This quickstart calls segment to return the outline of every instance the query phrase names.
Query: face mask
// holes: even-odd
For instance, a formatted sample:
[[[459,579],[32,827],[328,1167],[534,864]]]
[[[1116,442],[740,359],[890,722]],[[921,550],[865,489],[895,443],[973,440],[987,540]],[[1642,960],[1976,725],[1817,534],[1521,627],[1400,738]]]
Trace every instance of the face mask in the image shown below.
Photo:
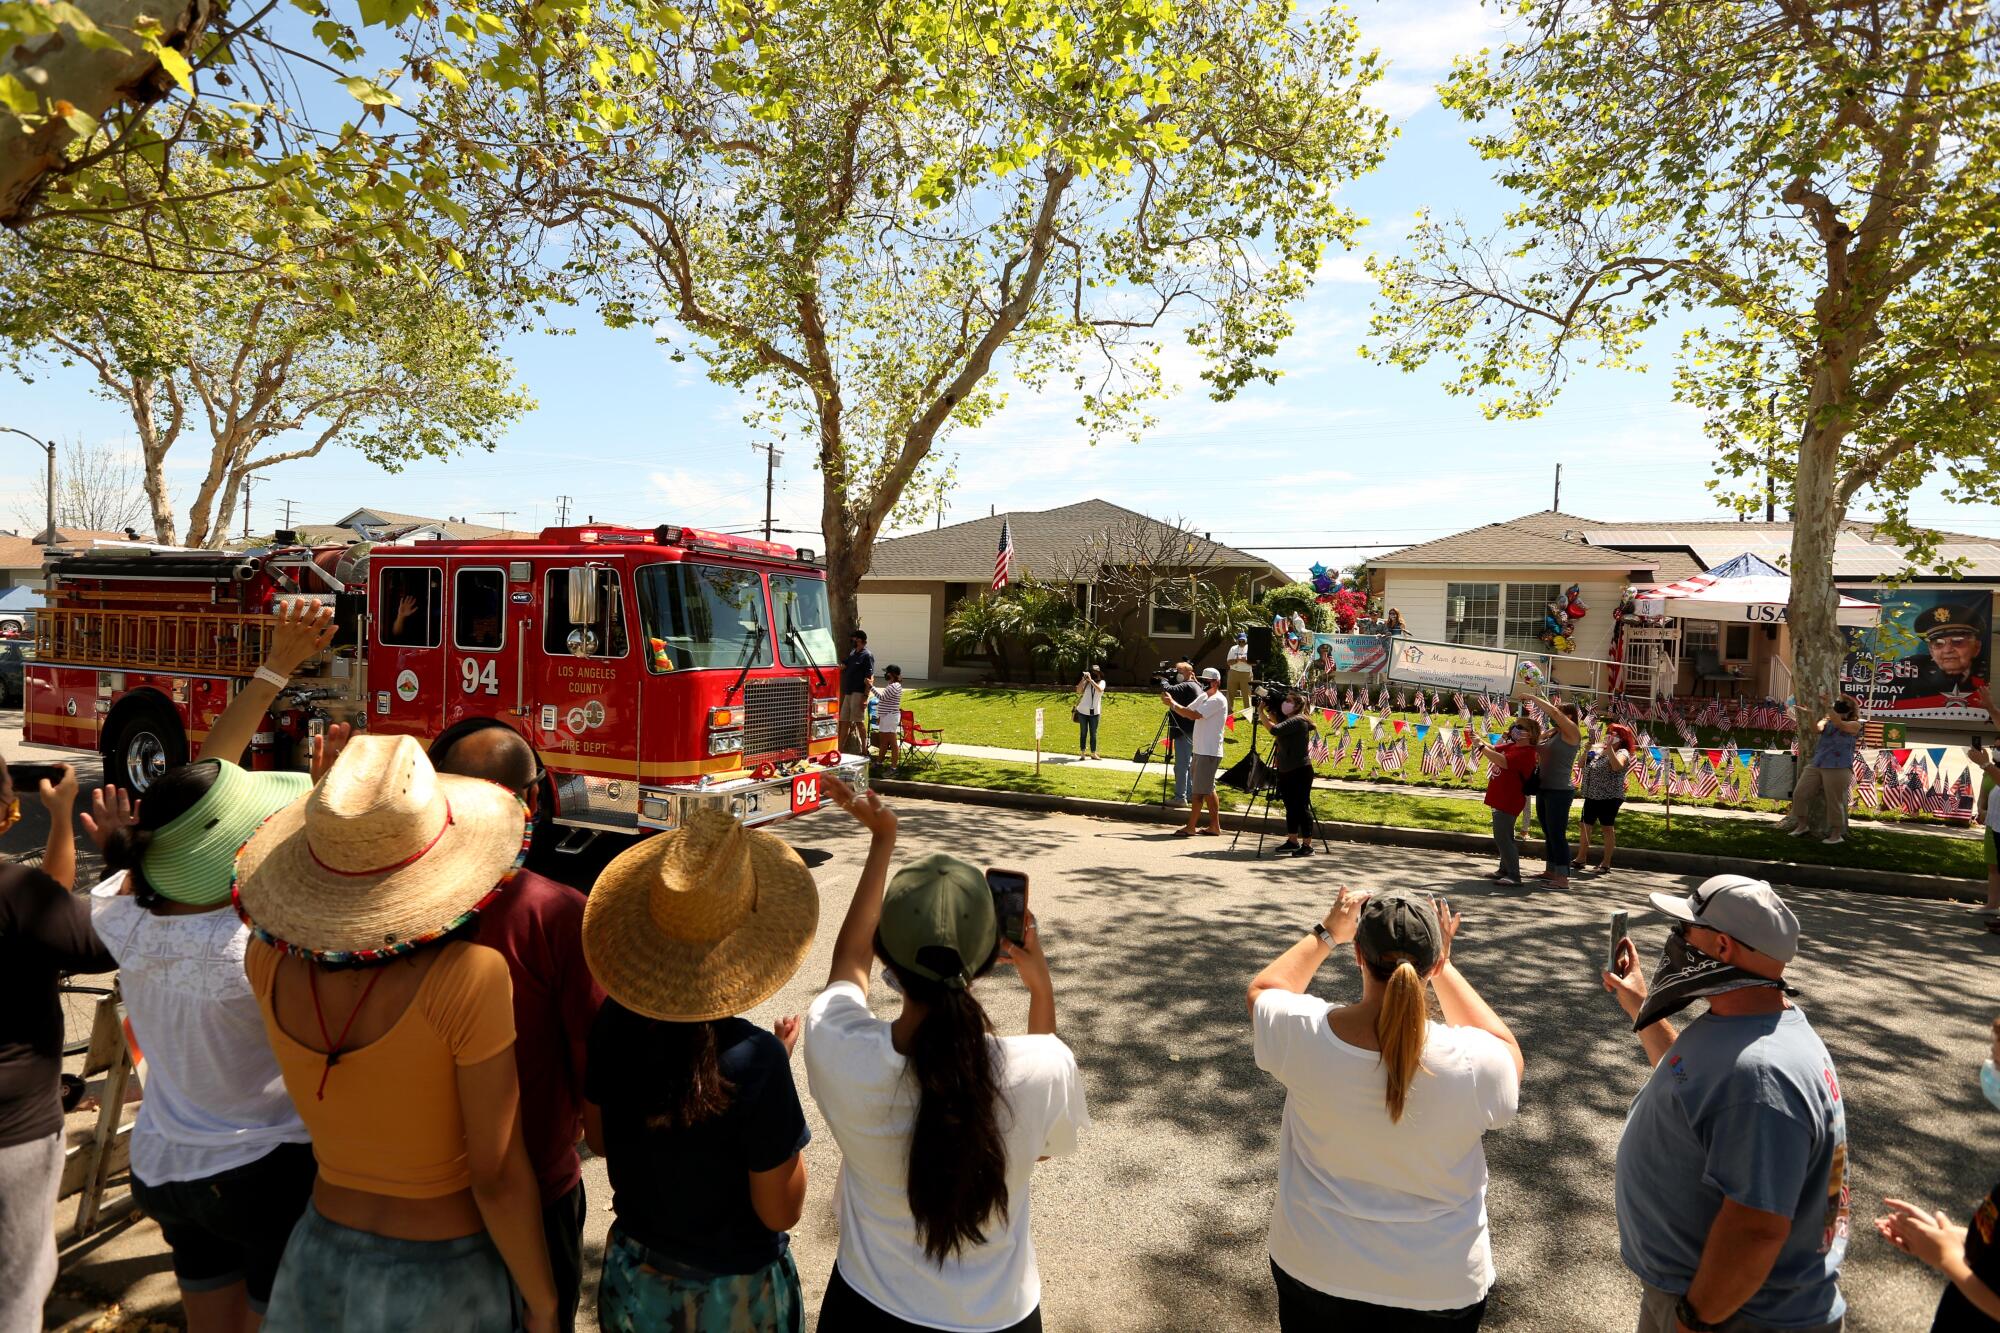
[[[1989,1058],[1982,1065],[1980,1072],[1980,1081],[1982,1089],[1987,1099],[1996,1109],[2000,1109],[2000,1070],[1996,1070],[1994,1062]]]
[[[1286,716],[1291,716],[1297,712],[1297,704],[1293,701],[1288,699],[1284,701],[1281,707],[1282,714]]]
[[[1681,1011],[1697,999],[1755,986],[1777,986],[1788,994],[1797,993],[1790,987],[1717,960],[1690,946],[1678,933],[1670,933],[1652,978],[1648,998],[1634,1022],[1634,1032]]]

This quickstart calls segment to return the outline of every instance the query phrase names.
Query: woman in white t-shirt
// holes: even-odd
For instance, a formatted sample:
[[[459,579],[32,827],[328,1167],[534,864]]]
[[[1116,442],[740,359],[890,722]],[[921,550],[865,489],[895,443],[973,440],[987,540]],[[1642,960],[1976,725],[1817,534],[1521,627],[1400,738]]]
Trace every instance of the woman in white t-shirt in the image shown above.
[[[1030,1229],[1030,1183],[1037,1160],[1071,1152],[1088,1120],[1075,1056],[1055,1033],[1053,987],[1032,916],[1023,913],[1020,945],[1003,937],[993,895],[980,871],[947,855],[927,855],[888,877],[897,820],[874,792],[855,793],[829,776],[822,789],[873,834],[867,860],[834,948],[828,985],[807,1011],[803,1043],[810,1090],[844,1156],[838,1186],[840,1248],[820,1311],[818,1333],[892,1333],[941,1329],[967,1333],[1029,1333],[1040,1330],[1040,1283]],[[1030,994],[1028,1035],[996,1038],[971,987],[1000,960],[1015,966]],[[889,987],[905,997],[893,1022],[874,1017],[867,1004],[867,980],[878,956]]]
[[[1279,1177],[1269,1248],[1283,1333],[1338,1327],[1368,1328],[1373,1333],[1459,1333],[1479,1328],[1493,1276],[1485,1203],[1487,1175],[1481,1136],[1514,1118],[1524,1062],[1516,1039],[1449,960],[1459,919],[1444,900],[1402,890],[1372,896],[1343,889],[1323,923],[1258,975],[1249,988],[1256,1063],[1286,1086]],[[1334,950],[1352,944],[1363,982],[1360,1001],[1339,1008],[1304,994],[1307,983]],[[1427,1019],[1425,983],[1437,996],[1444,1023]]]
[[[1101,666],[1094,665],[1081,675],[1074,690],[1077,700],[1074,711],[1079,725],[1079,755],[1092,760],[1099,758],[1096,748],[1105,695],[1109,688]]]

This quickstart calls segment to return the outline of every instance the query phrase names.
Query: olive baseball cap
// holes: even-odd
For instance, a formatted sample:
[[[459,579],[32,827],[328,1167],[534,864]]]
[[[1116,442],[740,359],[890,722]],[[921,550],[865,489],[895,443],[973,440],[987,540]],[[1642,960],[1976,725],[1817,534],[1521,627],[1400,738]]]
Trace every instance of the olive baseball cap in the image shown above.
[[[970,984],[972,973],[985,963],[997,945],[998,923],[990,889],[982,872],[966,862],[942,853],[930,853],[895,872],[886,889],[877,932],[884,952],[899,968],[958,990]]]
[[[1429,894],[1407,890],[1393,890],[1372,895],[1364,904],[1359,915],[1355,939],[1364,957],[1376,964],[1390,954],[1406,955],[1419,972],[1427,974],[1438,962],[1443,944],[1436,899]]]

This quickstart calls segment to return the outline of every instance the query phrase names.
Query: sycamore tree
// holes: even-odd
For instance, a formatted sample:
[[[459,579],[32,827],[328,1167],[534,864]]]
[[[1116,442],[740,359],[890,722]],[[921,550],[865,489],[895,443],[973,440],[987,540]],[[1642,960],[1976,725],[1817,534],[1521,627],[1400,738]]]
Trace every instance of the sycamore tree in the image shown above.
[[[1762,505],[1765,468],[1793,507],[1791,631],[1799,708],[1816,715],[1835,691],[1843,648],[1830,565],[1839,520],[1858,499],[1871,505],[1916,566],[1935,565],[1935,538],[1909,523],[1911,495],[1935,478],[1955,501],[2000,500],[1992,424],[2000,390],[2000,15],[1987,0],[1668,0],[1641,5],[1599,0],[1509,0],[1514,36],[1503,49],[1459,62],[1441,90],[1445,103],[1482,129],[1473,141],[1515,201],[1496,233],[1426,217],[1403,258],[1381,261],[1374,354],[1409,369],[1441,356],[1461,366],[1449,389],[1485,399],[1491,414],[1534,414],[1578,365],[1627,365],[1650,330],[1670,320],[1682,327],[1676,395],[1703,410],[1716,451],[1716,491],[1744,512]]]
[[[949,474],[937,449],[956,429],[991,421],[1011,391],[1075,390],[1091,438],[1137,425],[1162,383],[1158,357],[1168,337],[1185,337],[1218,398],[1275,374],[1270,360],[1292,327],[1288,307],[1309,289],[1328,245],[1348,243],[1359,220],[1335,202],[1336,189],[1378,162],[1388,128],[1359,96],[1380,71],[1344,13],[1303,15],[1281,0],[1139,0],[1083,7],[1032,0],[746,3],[690,0],[623,23],[574,24],[560,59],[538,67],[532,87],[511,90],[482,79],[433,101],[433,114],[506,164],[462,175],[476,216],[510,215],[551,246],[569,280],[615,323],[646,321],[691,344],[715,382],[744,390],[755,425],[802,439],[823,478],[821,521],[835,618],[843,632],[856,621],[856,590],[883,525],[929,512]]]
[[[173,545],[178,531],[165,469],[170,451],[200,453],[181,542],[195,547],[223,545],[244,484],[269,469],[345,444],[391,472],[412,459],[447,456],[464,447],[491,449],[501,429],[533,404],[514,384],[511,365],[491,349],[501,332],[483,308],[455,299],[445,286],[404,277],[351,277],[335,295],[264,269],[222,276],[187,271],[172,260],[186,251],[116,233],[105,239],[168,258],[168,265],[141,263],[138,254],[53,251],[0,235],[0,287],[13,298],[0,309],[0,360],[29,381],[49,364],[82,366],[95,376],[97,391],[129,412],[139,448],[141,478],[154,540]]]

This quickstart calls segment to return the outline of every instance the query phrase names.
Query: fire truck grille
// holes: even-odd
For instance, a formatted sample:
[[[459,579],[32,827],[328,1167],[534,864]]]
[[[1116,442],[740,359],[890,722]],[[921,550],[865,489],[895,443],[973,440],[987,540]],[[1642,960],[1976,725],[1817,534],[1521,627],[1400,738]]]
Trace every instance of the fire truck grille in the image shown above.
[[[803,754],[807,746],[808,730],[809,686],[804,679],[758,679],[747,683],[744,692],[744,757],[764,756],[787,751]]]

